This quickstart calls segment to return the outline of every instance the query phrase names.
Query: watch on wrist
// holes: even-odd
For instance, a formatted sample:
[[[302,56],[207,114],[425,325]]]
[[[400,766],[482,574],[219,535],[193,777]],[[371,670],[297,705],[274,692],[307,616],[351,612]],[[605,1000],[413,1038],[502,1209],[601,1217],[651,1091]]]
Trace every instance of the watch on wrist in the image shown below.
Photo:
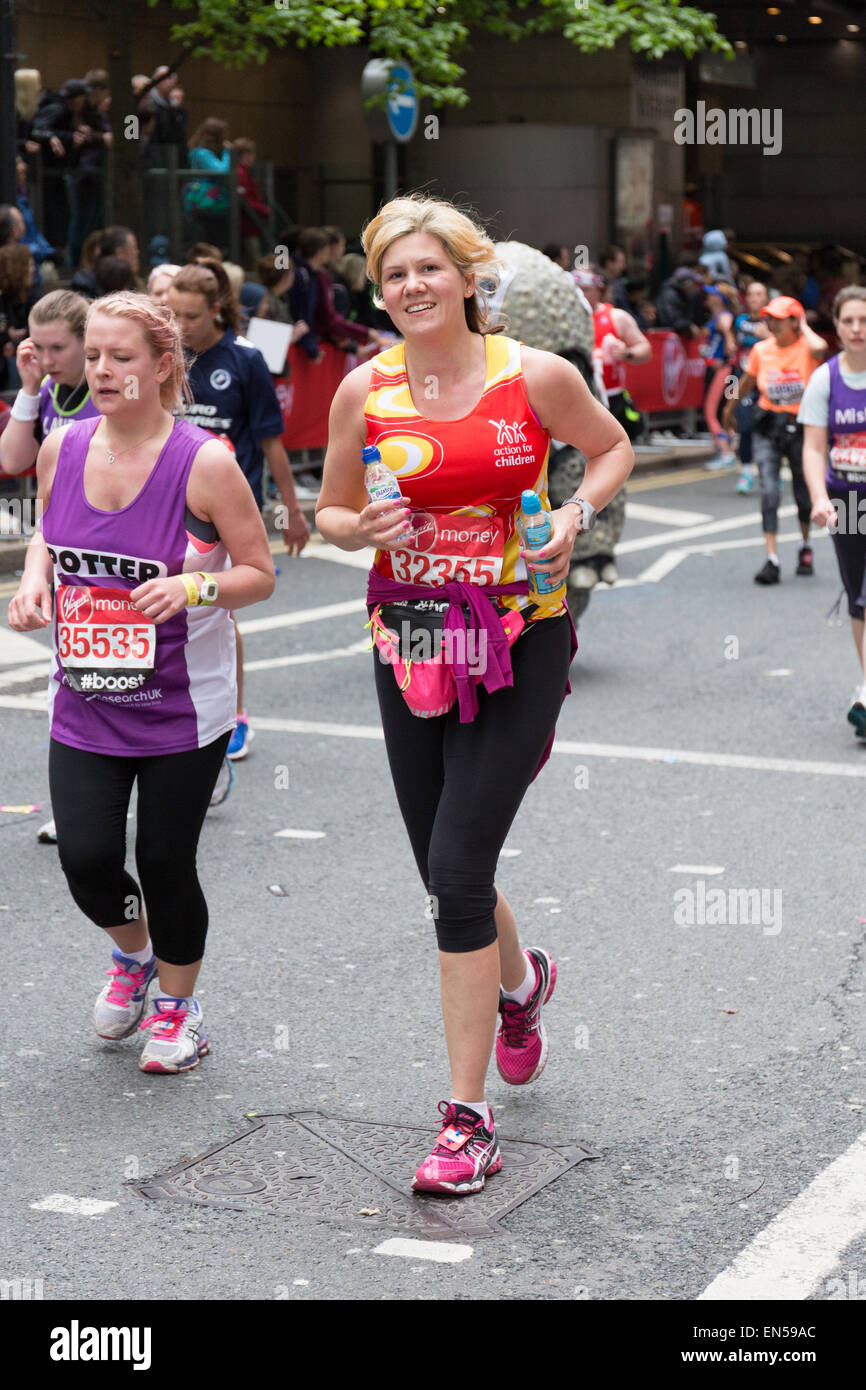
[[[201,572],[196,572],[196,574],[202,581],[199,592],[199,603],[203,605],[211,605],[215,603],[218,597],[219,589],[217,580],[211,575]]]
[[[561,505],[574,505],[579,508],[581,515],[581,532],[587,532],[593,529],[597,519],[597,511],[586,499],[576,496],[568,499]]]

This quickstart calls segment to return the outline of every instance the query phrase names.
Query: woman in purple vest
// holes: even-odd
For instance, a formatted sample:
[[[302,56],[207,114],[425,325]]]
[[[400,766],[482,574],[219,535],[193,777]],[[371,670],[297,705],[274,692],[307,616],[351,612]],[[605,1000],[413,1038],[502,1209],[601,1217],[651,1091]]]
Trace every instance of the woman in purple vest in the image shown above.
[[[807,386],[797,418],[804,426],[803,467],[813,506],[811,520],[820,525],[828,525],[833,538],[841,577],[846,592],[853,636],[861,668],[860,684],[855,692],[847,716],[858,737],[866,739],[866,647],[864,643],[864,610],[866,606],[866,288],[848,285],[837,294],[833,304],[834,326],[843,351],[816,369]]]
[[[255,500],[231,453],[210,435],[175,415],[184,396],[186,368],[174,313],[126,291],[95,301],[88,313],[85,335],[86,376],[98,414],[47,434],[36,464],[43,526],[30,546],[20,589],[10,604],[9,625],[21,632],[53,625],[49,774],[61,865],[76,903],[115,942],[108,983],[97,999],[93,1020],[99,1037],[124,1038],[141,1026],[150,1032],[140,1063],[141,1070],[174,1073],[191,1069],[210,1048],[194,989],[203,954],[209,914],[196,874],[197,840],[235,720],[235,653],[230,611],[269,597],[274,587],[273,565]],[[126,822],[132,786],[138,782],[136,861],[141,888],[125,870]],[[152,1014],[141,1023],[152,978],[159,977]]]

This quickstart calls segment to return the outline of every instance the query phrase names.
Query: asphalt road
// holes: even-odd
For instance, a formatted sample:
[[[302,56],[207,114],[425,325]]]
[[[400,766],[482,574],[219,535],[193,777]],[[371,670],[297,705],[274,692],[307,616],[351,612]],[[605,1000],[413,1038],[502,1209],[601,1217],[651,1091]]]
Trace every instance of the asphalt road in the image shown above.
[[[248,704],[256,736],[229,800],[208,817],[198,857],[212,921],[200,993],[214,1050],[194,1073],[176,1078],[141,1075],[135,1038],[112,1046],[94,1037],[89,1015],[108,963],[104,942],[69,900],[54,849],[35,843],[41,813],[0,812],[6,1029],[1,1083],[7,1136],[0,1277],[42,1280],[45,1299],[152,1298],[160,1242],[192,1258],[159,1268],[160,1298],[695,1300],[757,1239],[757,1278],[791,1278],[790,1244],[761,1251],[760,1235],[859,1139],[865,1104],[863,1021],[865,903],[859,855],[866,753],[843,718],[858,673],[847,624],[827,619],[839,586],[829,540],[817,541],[815,577],[794,578],[795,541],[783,541],[783,584],[765,591],[751,580],[761,561],[756,500],[734,497],[731,477],[690,472],[639,481],[619,561],[625,585],[596,593],[580,628],[580,648],[552,759],[523,802],[497,880],[514,904],[526,943],[544,945],[560,964],[557,990],[546,1016],[553,1050],[544,1077],[524,1090],[506,1087],[492,1068],[488,1093],[503,1136],[551,1144],[582,1143],[600,1156],[572,1169],[503,1219],[504,1233],[466,1241],[471,1253],[455,1264],[377,1253],[390,1232],[354,1221],[288,1223],[274,1216],[142,1199],[129,1186],[243,1132],[243,1115],[308,1111],[429,1128],[449,1091],[433,934],[387,772],[368,654],[344,651],[365,638],[363,609],[247,632]],[[7,683],[19,659],[0,671],[5,757],[0,802],[48,804],[46,717],[26,704],[41,682]],[[840,1200],[833,1255],[815,1256],[815,1213],[794,1214],[800,1298],[866,1297],[865,1223]],[[364,570],[320,555],[283,563],[274,598],[242,616],[255,622],[363,598]],[[34,1208],[52,1193],[115,1203],[96,1216]],[[714,920],[707,894],[720,888],[731,920]],[[697,521],[646,514],[646,506],[700,514]],[[284,829],[320,832],[320,838],[276,837]],[[737,891],[762,904],[752,921]]]

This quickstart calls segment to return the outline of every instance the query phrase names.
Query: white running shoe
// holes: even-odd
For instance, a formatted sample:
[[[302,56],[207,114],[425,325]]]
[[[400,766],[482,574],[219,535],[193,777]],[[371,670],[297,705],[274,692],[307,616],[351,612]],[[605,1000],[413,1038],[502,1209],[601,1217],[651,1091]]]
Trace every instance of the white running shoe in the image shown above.
[[[56,828],[54,819],[51,819],[39,828],[37,835],[37,841],[41,843],[57,844]]]
[[[220,769],[209,804],[209,809],[220,805],[226,800],[232,789],[235,777],[231,761],[226,756]]]
[[[209,1041],[204,1030],[202,1011],[197,999],[189,1008],[186,1001],[170,996],[158,996],[152,1000],[155,1012],[140,1025],[142,1029],[151,1029],[151,1034],[143,1050],[139,1064],[141,1071],[172,1074],[193,1069],[198,1065],[200,1057],[209,1052]]]
[[[145,1010],[148,986],[156,974],[156,961],[154,957],[145,965],[140,965],[123,954],[117,946],[112,951],[113,966],[107,973],[110,981],[102,990],[95,1003],[93,1018],[97,1035],[108,1040],[117,1040],[128,1036],[135,1031]]]

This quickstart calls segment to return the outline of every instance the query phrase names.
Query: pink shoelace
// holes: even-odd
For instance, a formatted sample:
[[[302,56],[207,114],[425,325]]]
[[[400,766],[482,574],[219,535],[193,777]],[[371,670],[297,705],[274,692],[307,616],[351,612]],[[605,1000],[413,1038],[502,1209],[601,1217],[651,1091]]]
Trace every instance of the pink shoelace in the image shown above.
[[[534,1014],[529,1000],[525,1005],[520,1005],[513,1001],[505,1001],[501,1010],[502,1026],[501,1032],[503,1040],[506,1046],[513,1049],[519,1049],[525,1047],[530,1038],[531,1028],[534,1021]]]
[[[133,974],[120,965],[116,965],[106,972],[112,982],[106,996],[106,1002],[125,1007],[130,1003],[132,997],[142,984],[144,967],[139,971]]]
[[[171,1008],[165,1011],[157,1011],[139,1025],[142,1030],[151,1027],[158,1032],[161,1039],[173,1041],[177,1038],[187,1016],[187,1008]]]

